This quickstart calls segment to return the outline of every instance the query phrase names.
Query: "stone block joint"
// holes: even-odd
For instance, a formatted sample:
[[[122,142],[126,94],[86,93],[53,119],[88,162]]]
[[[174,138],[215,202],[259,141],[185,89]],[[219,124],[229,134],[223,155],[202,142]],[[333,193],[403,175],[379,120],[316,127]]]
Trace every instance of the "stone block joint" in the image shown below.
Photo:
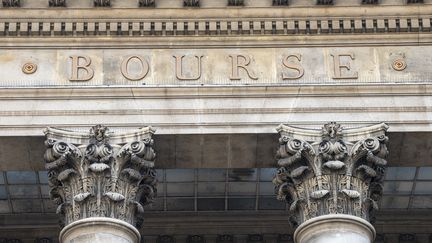
[[[143,222],[144,205],[152,202],[156,192],[156,173],[154,166],[156,154],[153,148],[152,135],[155,131],[148,127],[142,128],[134,133],[113,135],[106,126],[98,125],[91,128],[89,133],[80,133],[51,128],[45,130],[46,139],[45,144],[47,148],[44,157],[49,178],[50,196],[58,206],[57,213],[61,215],[61,226],[66,226],[76,221],[89,218],[104,217],[121,220],[139,228]]]
[[[374,218],[374,211],[378,209],[378,202],[381,197],[383,189],[384,172],[387,164],[386,158],[388,154],[387,146],[388,140],[386,133],[388,126],[383,123],[368,127],[348,129],[344,130],[340,124],[331,122],[324,125],[322,130],[305,129],[284,125],[280,125],[277,129],[280,135],[279,141],[280,145],[277,154],[279,168],[273,182],[276,186],[276,192],[279,200],[284,200],[289,204],[290,216],[290,221],[295,227],[310,219],[320,216],[332,214],[345,214],[358,217],[372,222]]]

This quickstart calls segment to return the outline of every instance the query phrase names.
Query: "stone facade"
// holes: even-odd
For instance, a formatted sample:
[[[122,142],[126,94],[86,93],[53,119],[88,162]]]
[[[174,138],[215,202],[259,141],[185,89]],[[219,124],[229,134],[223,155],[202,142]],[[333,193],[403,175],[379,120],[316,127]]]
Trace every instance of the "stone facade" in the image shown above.
[[[138,241],[137,226],[145,242],[233,242],[237,243],[292,242],[297,239],[293,226],[331,214],[347,215],[373,221],[383,189],[382,183],[387,162],[387,146],[392,152],[388,161],[391,166],[415,167],[412,179],[403,183],[429,183],[417,177],[421,167],[430,166],[431,159],[428,145],[432,139],[430,67],[432,0],[404,0],[357,1],[327,0],[301,1],[295,0],[3,0],[0,9],[0,169],[0,242],[56,242],[59,231],[55,211],[59,213],[65,230],[60,234],[63,241],[75,240],[72,232],[85,232],[93,242],[92,225],[111,233],[108,238],[121,237],[122,231],[128,232],[128,242]],[[430,212],[413,210],[414,198],[422,198],[416,206],[426,208],[430,199],[426,194],[416,195],[417,189],[413,186],[409,194],[384,195],[398,203],[400,198],[407,199],[406,206],[377,214],[377,242],[396,243],[412,242],[430,243]],[[261,181],[266,167],[274,166],[274,146],[278,147],[277,197],[289,203],[273,211],[265,207],[277,205],[273,195],[265,194],[270,181]],[[190,181],[170,181],[178,171],[163,172],[160,198],[156,198],[155,150],[159,152],[158,169],[193,169]],[[38,188],[40,193],[20,192],[20,181],[10,184],[9,171],[36,170],[39,174],[28,188]],[[221,181],[203,180],[200,169],[230,168]],[[47,184],[57,205],[52,208],[45,204],[49,199],[42,196]],[[206,184],[221,186],[223,192],[201,191]],[[144,123],[159,128],[153,145],[153,129],[147,128],[134,131]],[[117,132],[112,133],[104,126],[96,126],[89,132],[82,132],[83,127],[103,123]],[[363,225],[367,235],[361,240],[371,241],[374,230]],[[280,144],[273,128],[283,121],[293,126],[279,126]],[[50,174],[45,186],[41,181],[44,165]],[[385,124],[359,129],[384,120],[391,128],[389,135]],[[47,129],[44,149],[41,131],[45,126],[60,127]],[[327,121],[339,122],[326,124],[322,130],[313,130]],[[69,230],[78,225],[86,230]],[[243,173],[254,174],[245,180]],[[146,203],[155,202],[153,208]]]

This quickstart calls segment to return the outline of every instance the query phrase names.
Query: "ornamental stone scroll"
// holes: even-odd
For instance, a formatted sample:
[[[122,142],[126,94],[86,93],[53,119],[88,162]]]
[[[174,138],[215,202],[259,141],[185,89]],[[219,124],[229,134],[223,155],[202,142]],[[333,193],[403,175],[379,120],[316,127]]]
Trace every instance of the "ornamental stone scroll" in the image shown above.
[[[375,231],[368,221],[373,221],[383,189],[384,172],[387,164],[386,158],[388,154],[387,146],[388,140],[386,133],[388,126],[383,123],[367,127],[348,129],[344,130],[339,123],[331,122],[323,126],[321,130],[305,129],[284,125],[280,125],[277,129],[280,135],[279,141],[280,145],[277,154],[279,168],[273,182],[276,186],[277,199],[288,202],[290,214],[289,221],[295,227],[301,226],[297,229],[295,236],[297,243],[310,242],[325,242],[324,238],[320,241],[309,241],[314,233],[322,229],[324,223],[339,227],[333,228],[334,232],[340,231],[345,225],[349,231],[362,232],[356,235],[364,240],[348,242],[371,242],[375,235]],[[333,226],[325,226],[331,231]],[[367,237],[363,232],[368,232]],[[320,239],[322,236],[315,236]]]
[[[116,237],[124,238],[125,233],[131,239],[127,242],[135,243],[141,238],[135,227],[140,227],[143,221],[144,205],[152,202],[156,192],[156,172],[154,168],[156,154],[153,148],[152,136],[155,131],[149,127],[142,128],[133,133],[119,134],[111,133],[107,127],[98,125],[91,128],[89,133],[74,132],[51,128],[45,130],[46,139],[45,144],[47,148],[44,157],[49,178],[50,196],[58,206],[57,211],[61,218],[61,226],[65,227],[60,234],[60,242],[74,242],[84,233],[89,240],[104,237],[96,234],[112,234]],[[95,225],[98,225],[96,230],[85,232]],[[77,240],[77,243],[86,241]]]

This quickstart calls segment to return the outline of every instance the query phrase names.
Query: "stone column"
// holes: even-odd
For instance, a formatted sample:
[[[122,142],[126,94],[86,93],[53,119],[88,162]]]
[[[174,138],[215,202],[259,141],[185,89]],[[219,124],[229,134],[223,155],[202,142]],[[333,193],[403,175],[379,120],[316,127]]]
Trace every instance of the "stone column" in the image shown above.
[[[144,205],[151,202],[156,192],[156,173],[154,169],[154,160],[156,155],[152,147],[153,143],[152,136],[154,132],[150,127],[142,128],[136,132],[114,135],[105,126],[97,125],[92,128],[89,133],[74,132],[51,128],[45,130],[46,139],[45,144],[47,148],[44,157],[48,172],[51,197],[58,206],[57,211],[61,219],[60,243],[139,243],[141,237],[138,229],[143,221]]]
[[[379,124],[367,127],[348,129],[344,130],[339,124],[333,122],[324,125],[322,130],[305,129],[284,125],[280,125],[277,129],[280,135],[280,145],[277,154],[279,168],[273,182],[276,186],[278,199],[287,201],[289,207],[290,215],[289,220],[296,229],[294,236],[296,243],[372,243],[376,233],[370,222],[374,220],[374,211],[378,209],[378,202],[382,194],[384,174],[386,163],[388,138],[385,134],[388,128],[387,124]]]

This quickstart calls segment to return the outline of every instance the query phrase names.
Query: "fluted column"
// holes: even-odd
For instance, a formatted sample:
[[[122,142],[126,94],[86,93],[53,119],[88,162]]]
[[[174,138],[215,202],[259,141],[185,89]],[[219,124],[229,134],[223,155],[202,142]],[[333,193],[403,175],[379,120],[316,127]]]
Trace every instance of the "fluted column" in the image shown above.
[[[50,193],[51,197],[58,205],[57,212],[60,216],[61,222],[60,243],[140,243],[140,234],[138,230],[143,221],[144,205],[151,202],[156,192],[156,173],[154,167],[155,152],[152,147],[153,143],[152,136],[154,132],[150,127],[142,128],[133,133],[113,134],[105,127],[100,124],[90,129],[89,133],[74,132],[51,128],[45,130],[46,139],[45,144],[47,148],[44,157],[49,177]]]
[[[324,125],[321,130],[305,129],[284,125],[280,125],[277,129],[280,135],[280,146],[277,153],[279,170],[273,181],[276,185],[278,199],[286,201],[289,205],[290,216],[289,220],[296,229],[294,236],[296,243],[372,243],[375,237],[375,229],[370,223],[374,218],[374,213],[378,208],[378,202],[382,195],[384,174],[386,163],[388,138],[385,134],[388,126],[384,123],[366,127],[343,130],[340,124],[332,122]]]

